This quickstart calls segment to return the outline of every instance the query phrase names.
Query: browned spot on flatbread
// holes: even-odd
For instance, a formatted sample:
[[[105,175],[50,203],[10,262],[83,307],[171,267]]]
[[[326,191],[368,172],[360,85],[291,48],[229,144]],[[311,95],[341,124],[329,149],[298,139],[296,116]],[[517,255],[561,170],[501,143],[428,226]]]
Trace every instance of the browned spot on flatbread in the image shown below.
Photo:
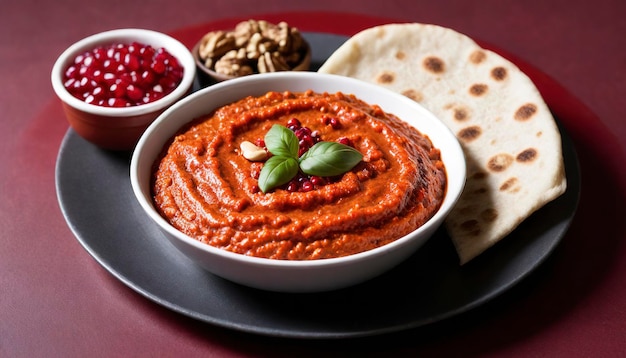
[[[514,161],[513,157],[510,154],[502,153],[494,156],[488,161],[487,166],[488,169],[494,172],[501,172],[507,169]]]
[[[499,66],[492,69],[491,74],[491,76],[494,80],[499,81],[503,81],[507,76],[507,70],[503,67]]]
[[[480,234],[481,230],[478,220],[472,219],[464,222],[460,224],[460,228],[464,231],[471,235],[472,235],[476,236]]]
[[[536,159],[538,154],[536,149],[532,148],[527,148],[518,154],[516,157],[517,162],[525,163],[529,163],[535,160]]]
[[[443,60],[439,58],[434,56],[429,56],[431,57],[426,57],[423,61],[423,65],[426,70],[433,73],[439,74],[445,72],[445,64]]]
[[[488,208],[484,210],[483,210],[480,215],[481,219],[482,219],[487,222],[492,222],[496,220],[498,216],[498,212],[496,209],[492,208]]]
[[[485,84],[475,84],[471,86],[469,90],[469,93],[474,96],[481,96],[487,92],[488,88],[489,87]]]
[[[517,120],[522,121],[524,121],[529,119],[536,113],[538,109],[536,105],[532,103],[528,103],[523,105],[515,112],[514,118]]]
[[[457,137],[463,141],[465,142],[469,142],[474,140],[478,138],[482,133],[481,127],[477,126],[471,126],[464,128],[457,133]]]
[[[399,60],[404,60],[406,57],[406,53],[402,51],[398,51],[395,55],[395,57]]]
[[[414,89],[409,89],[402,92],[403,95],[417,102],[419,102],[423,100],[423,96],[422,93]]]
[[[391,72],[385,71],[378,75],[377,79],[376,77],[376,82],[380,84],[389,84],[394,82],[395,80],[395,74]]]
[[[516,177],[512,177],[508,179],[500,186],[499,190],[501,191],[505,191],[509,192],[514,193],[518,192],[520,190],[519,181]]]
[[[474,64],[479,64],[485,60],[486,59],[486,55],[484,51],[478,50],[477,50],[470,54],[469,60]]]
[[[454,119],[458,121],[463,121],[469,118],[469,112],[467,108],[461,107],[456,107],[454,110]]]

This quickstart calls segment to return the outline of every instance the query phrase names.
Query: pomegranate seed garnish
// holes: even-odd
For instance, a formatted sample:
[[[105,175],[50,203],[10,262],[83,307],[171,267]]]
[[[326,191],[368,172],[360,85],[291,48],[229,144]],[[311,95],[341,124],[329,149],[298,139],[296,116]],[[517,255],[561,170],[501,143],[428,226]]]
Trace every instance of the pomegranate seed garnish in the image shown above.
[[[317,187],[322,186],[326,184],[326,182],[324,179],[324,178],[317,176],[311,176],[310,181],[313,185]]]
[[[331,118],[329,121],[330,126],[334,129],[337,129],[341,128],[341,123],[335,118]]]
[[[290,181],[287,185],[286,190],[290,192],[297,192],[299,188],[298,183],[294,181]]]
[[[297,128],[299,128],[301,127],[301,123],[298,119],[294,117],[294,118],[289,119],[287,123],[287,127],[289,127],[293,126]]]
[[[314,186],[310,180],[307,180],[302,183],[300,191],[307,192],[312,190],[315,189]]]
[[[305,136],[310,137],[311,133],[311,130],[307,127],[301,127],[297,129],[296,129],[295,133],[297,138],[299,139],[303,139]]]
[[[321,140],[320,136],[319,131],[316,130],[311,132],[311,137],[315,143],[319,142]]]
[[[353,147],[353,143],[352,142],[349,138],[345,137],[342,137],[338,139],[337,138],[337,142],[341,144],[347,145],[348,146]]]

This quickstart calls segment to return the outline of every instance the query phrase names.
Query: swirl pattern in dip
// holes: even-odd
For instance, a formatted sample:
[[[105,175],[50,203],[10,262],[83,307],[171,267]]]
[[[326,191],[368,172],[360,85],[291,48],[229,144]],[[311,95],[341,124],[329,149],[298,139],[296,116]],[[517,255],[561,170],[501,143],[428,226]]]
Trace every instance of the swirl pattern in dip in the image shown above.
[[[303,93],[271,92],[259,97],[248,97],[220,108],[203,118],[197,118],[180,130],[165,147],[154,168],[152,189],[155,208],[177,229],[198,240],[219,248],[246,255],[271,259],[304,260],[339,257],[370,250],[396,240],[422,226],[439,208],[446,192],[446,172],[439,152],[425,135],[398,118],[375,105],[368,104],[351,95],[340,93],[331,94],[308,91]],[[263,194],[259,189],[257,179],[263,163],[250,162],[241,155],[239,148],[242,141],[254,142],[264,137],[273,124],[285,125],[292,118],[296,118],[305,126],[318,132],[324,141],[334,141],[346,136],[363,155],[363,160],[349,172],[331,180],[327,184],[306,192],[292,192],[279,188]],[[338,121],[339,125],[329,126],[328,117]]]

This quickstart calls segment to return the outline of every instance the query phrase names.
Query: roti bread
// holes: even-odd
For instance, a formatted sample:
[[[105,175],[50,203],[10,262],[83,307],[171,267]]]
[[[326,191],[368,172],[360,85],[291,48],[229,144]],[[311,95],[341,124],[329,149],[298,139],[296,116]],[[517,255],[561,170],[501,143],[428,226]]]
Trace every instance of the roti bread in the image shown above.
[[[469,37],[451,29],[429,24],[407,23],[383,25],[367,29],[353,36],[334,52],[322,66],[318,72],[343,75],[375,83],[410,97],[435,114],[455,133],[465,152],[467,164],[467,179],[465,188],[456,206],[446,220],[445,226],[455,246],[461,264],[465,264],[505,237],[535,211],[562,194],[567,189],[559,130],[551,113],[534,84],[516,65],[497,54],[481,47]]]

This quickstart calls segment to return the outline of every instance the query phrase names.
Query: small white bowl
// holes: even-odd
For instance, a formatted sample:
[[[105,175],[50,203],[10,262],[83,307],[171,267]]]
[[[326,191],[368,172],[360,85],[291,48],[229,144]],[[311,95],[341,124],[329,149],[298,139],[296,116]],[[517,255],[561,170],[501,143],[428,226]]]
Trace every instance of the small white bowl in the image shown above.
[[[463,151],[454,134],[434,115],[415,102],[403,96],[378,86],[346,77],[308,72],[280,72],[271,74],[251,75],[223,82],[196,92],[166,110],[146,131],[139,141],[132,157],[130,173],[133,191],[142,208],[148,216],[164,233],[171,243],[192,260],[214,274],[240,284],[266,290],[286,292],[313,292],[333,290],[357,284],[377,276],[402,262],[422,246],[441,224],[457,200],[465,184],[466,166]],[[446,195],[441,207],[431,219],[412,233],[381,247],[349,256],[329,259],[302,261],[290,261],[251,257],[216,248],[187,236],[173,227],[155,210],[151,197],[150,181],[154,162],[169,138],[190,120],[207,114],[218,107],[235,101],[249,95],[258,96],[270,91],[286,91],[301,92],[309,89],[318,92],[353,94],[367,103],[379,105],[382,109],[403,119],[428,136],[441,153],[442,159],[446,167],[448,179]]]
[[[165,109],[186,95],[190,93],[196,73],[195,61],[189,49],[177,40],[165,34],[150,30],[129,28],[106,31],[89,36],[75,43],[66,49],[58,58],[53,66],[51,73],[52,86],[56,94],[62,102],[67,119],[72,128],[83,138],[105,149],[118,150],[131,150],[143,132]],[[164,48],[172,55],[177,58],[184,69],[182,81],[171,93],[156,101],[140,105],[120,108],[105,107],[87,103],[75,97],[66,90],[63,81],[64,70],[74,61],[76,56],[99,46],[117,43],[130,43],[134,41],[157,48]]]

